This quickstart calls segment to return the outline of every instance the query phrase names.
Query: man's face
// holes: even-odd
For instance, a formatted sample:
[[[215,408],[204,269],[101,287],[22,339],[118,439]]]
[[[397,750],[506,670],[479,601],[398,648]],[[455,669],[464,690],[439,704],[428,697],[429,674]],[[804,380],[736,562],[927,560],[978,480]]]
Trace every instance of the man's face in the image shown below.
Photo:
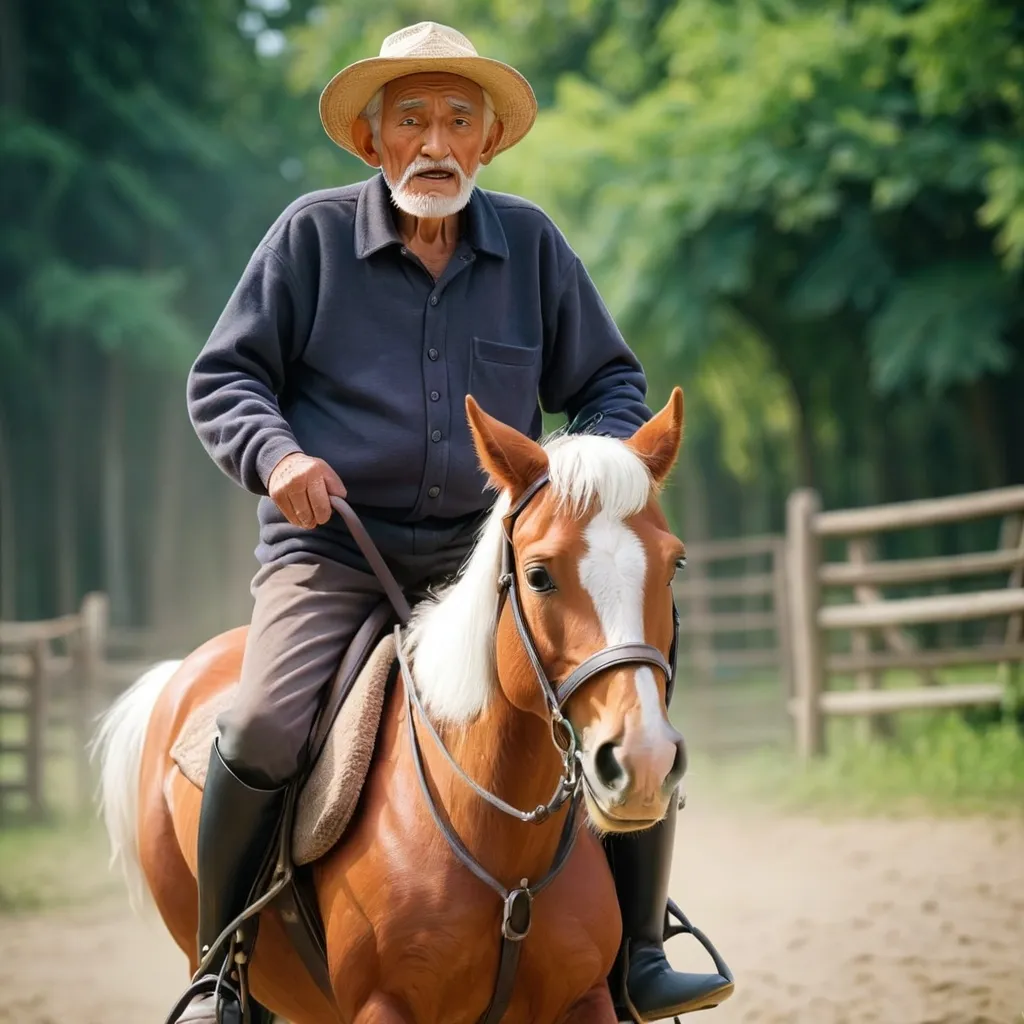
[[[495,123],[485,132],[485,106],[482,88],[467,79],[449,73],[422,73],[397,79],[386,86],[382,104],[380,130],[373,144],[397,207],[418,217],[444,217],[456,213],[468,203],[479,167],[490,161],[501,132],[500,124]]]

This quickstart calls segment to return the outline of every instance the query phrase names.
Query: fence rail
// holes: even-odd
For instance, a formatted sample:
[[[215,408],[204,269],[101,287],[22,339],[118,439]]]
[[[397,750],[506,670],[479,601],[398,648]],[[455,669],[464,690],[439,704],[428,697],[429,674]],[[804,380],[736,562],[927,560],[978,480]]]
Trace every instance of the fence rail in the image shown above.
[[[895,711],[1003,703],[1013,683],[1011,667],[1018,671],[1024,655],[1024,487],[1012,487],[965,495],[852,510],[822,512],[817,492],[805,489],[794,492],[788,501],[786,549],[795,692],[789,706],[795,722],[798,752],[807,757],[825,750],[825,719],[831,715],[862,716],[869,730],[884,728],[884,715]],[[929,558],[875,561],[871,537],[880,532],[965,521],[996,516],[1005,517],[1000,550]],[[920,650],[913,634],[902,627],[984,620],[1008,619],[1001,642],[969,648]],[[1007,574],[1004,588],[887,599],[877,588],[914,585]],[[937,685],[931,671],[955,666],[993,664],[1005,669],[999,682]],[[895,668],[916,670],[923,684],[920,688],[880,690],[880,673]],[[846,540],[848,562],[822,562],[822,548],[824,541]],[[830,674],[853,673],[856,690],[838,692],[827,689]],[[844,631],[850,634],[850,653],[829,653],[828,638]],[[830,588],[852,589],[853,603],[826,603],[823,593]],[[873,650],[873,638],[881,632],[887,650]]]
[[[688,732],[697,745],[716,751],[789,741],[789,728],[785,705],[791,691],[790,632],[787,621],[785,548],[782,536],[766,535],[696,543],[687,547],[688,569],[673,590],[681,613],[679,668],[688,681],[678,697]],[[754,672],[763,685],[744,686]]]

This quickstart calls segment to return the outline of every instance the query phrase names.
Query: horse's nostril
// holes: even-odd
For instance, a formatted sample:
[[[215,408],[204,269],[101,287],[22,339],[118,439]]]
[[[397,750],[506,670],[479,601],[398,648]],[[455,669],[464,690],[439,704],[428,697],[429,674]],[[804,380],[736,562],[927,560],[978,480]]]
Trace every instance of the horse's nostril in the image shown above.
[[[603,785],[613,790],[621,787],[625,781],[625,772],[616,754],[617,745],[609,741],[600,745],[595,754],[594,762],[596,774]]]

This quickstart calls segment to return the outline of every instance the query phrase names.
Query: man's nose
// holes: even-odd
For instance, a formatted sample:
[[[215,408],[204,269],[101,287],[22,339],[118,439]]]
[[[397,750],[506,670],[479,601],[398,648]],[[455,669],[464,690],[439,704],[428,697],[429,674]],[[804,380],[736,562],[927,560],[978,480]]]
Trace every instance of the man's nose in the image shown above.
[[[430,124],[427,129],[421,148],[421,154],[430,159],[440,161],[449,155],[450,150],[442,127],[438,124]]]

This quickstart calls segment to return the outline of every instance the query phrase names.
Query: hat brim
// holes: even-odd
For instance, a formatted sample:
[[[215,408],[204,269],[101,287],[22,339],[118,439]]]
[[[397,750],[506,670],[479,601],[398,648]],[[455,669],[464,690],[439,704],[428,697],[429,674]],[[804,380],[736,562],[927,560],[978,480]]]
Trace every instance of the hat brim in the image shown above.
[[[537,116],[537,101],[529,82],[511,66],[489,58],[471,57],[368,58],[357,62],[337,73],[322,91],[319,104],[321,120],[328,135],[339,146],[362,159],[362,155],[355,146],[352,130],[355,122],[376,92],[389,82],[408,75],[427,72],[454,74],[473,81],[488,93],[493,101],[496,118],[503,124],[503,134],[496,152],[504,151],[519,142],[528,133]]]

